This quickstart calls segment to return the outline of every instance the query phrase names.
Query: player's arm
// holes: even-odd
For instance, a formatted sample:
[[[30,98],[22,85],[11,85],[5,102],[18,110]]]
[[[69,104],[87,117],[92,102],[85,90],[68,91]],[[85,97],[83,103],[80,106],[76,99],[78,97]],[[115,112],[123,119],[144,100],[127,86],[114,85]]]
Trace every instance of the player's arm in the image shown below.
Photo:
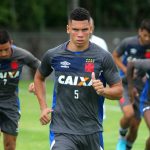
[[[92,86],[93,86],[97,93],[98,94],[105,97],[106,98],[113,100],[120,99],[122,96],[123,90],[122,86],[122,82],[121,80],[114,84],[106,87],[104,87],[102,82],[98,79],[95,78],[95,74],[93,71],[92,76]]]
[[[121,59],[116,50],[114,50],[112,54],[115,62],[119,69],[120,69],[126,74],[127,69],[125,65],[122,63]]]
[[[135,97],[134,90],[134,81],[133,83],[134,69],[135,67],[133,61],[132,61],[128,63],[127,68],[127,74],[128,88],[129,96],[132,103],[134,100],[134,95]]]
[[[150,59],[135,59],[137,60],[133,60],[132,63],[136,69],[141,69],[145,71],[146,71],[150,70]]]
[[[45,77],[43,76],[42,75],[38,69],[35,74],[34,81],[36,96],[37,96],[41,111],[41,115],[40,120],[42,124],[43,125],[44,125],[50,122],[50,118],[51,120],[49,113],[50,113],[53,111],[49,108],[48,107],[46,101],[46,92],[45,81]]]

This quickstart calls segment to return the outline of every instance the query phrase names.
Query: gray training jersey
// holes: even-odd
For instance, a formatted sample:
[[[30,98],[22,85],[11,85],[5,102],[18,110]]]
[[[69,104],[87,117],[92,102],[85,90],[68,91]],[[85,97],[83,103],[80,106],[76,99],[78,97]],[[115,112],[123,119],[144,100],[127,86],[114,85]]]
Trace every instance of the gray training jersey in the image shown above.
[[[139,41],[139,37],[137,36],[132,36],[134,37],[130,37],[126,38],[123,40],[122,41],[116,48],[116,50],[117,54],[121,57],[122,55],[122,62],[126,67],[128,62],[129,61],[135,59],[139,59],[150,58],[150,44],[148,45],[141,45]],[[120,70],[120,74],[123,78],[124,76],[124,72],[123,74],[122,70]]]
[[[12,54],[10,58],[4,59],[1,58],[0,61],[0,108],[6,107],[7,109],[9,106],[12,107],[11,104],[15,104],[16,105],[18,98],[18,85],[22,71],[23,66],[26,65],[30,67],[35,70],[36,70],[40,63],[40,61],[36,58],[29,52],[21,48],[14,46],[12,46]]]
[[[55,133],[66,133],[70,134],[83,135],[90,134],[95,132],[102,131],[103,106],[104,97],[98,95],[92,86],[91,73],[95,72],[97,79],[101,79],[105,86],[107,84],[111,85],[117,83],[120,79],[118,71],[110,53],[102,49],[95,44],[90,42],[89,48],[81,52],[73,52],[66,49],[68,42],[65,43],[47,51],[43,57],[39,70],[44,77],[48,76],[54,69],[55,75],[55,81],[52,107],[54,111],[52,113],[52,119],[50,127],[51,131]]]
[[[147,81],[146,81],[142,91],[140,94],[140,107],[139,107],[142,114],[144,114],[142,113],[148,109],[150,109],[150,60],[148,59],[138,59],[134,61],[133,60],[134,66],[135,68],[144,70],[147,74]]]

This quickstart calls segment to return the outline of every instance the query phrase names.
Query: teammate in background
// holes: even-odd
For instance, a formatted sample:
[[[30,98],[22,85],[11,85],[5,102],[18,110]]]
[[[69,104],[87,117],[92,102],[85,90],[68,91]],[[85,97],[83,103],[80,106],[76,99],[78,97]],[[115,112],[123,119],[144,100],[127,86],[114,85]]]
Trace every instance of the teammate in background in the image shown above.
[[[44,55],[40,66],[35,75],[34,82],[35,83],[36,95],[40,104],[41,114],[40,120],[43,125],[47,125],[51,120],[50,126],[50,130],[55,134],[51,139],[51,150],[65,150],[69,149],[84,150],[103,150],[102,126],[102,122],[99,118],[100,114],[102,119],[103,105],[104,97],[115,100],[118,99],[122,96],[122,83],[118,73],[118,71],[110,53],[104,50],[95,44],[88,41],[92,32],[92,27],[90,21],[90,14],[86,9],[82,8],[77,8],[71,12],[68,19],[67,32],[70,36],[70,40],[54,48],[47,51]],[[45,80],[47,76],[49,76],[53,69],[55,73],[55,80],[53,100],[52,109],[48,107],[46,101]],[[106,82],[110,86],[104,87]]]
[[[141,113],[144,117],[146,123],[150,133],[150,60],[148,59],[143,59],[139,60],[141,59],[133,61],[132,61],[128,63],[127,72],[128,85],[129,91],[129,96],[131,97],[131,101],[134,101],[134,97],[136,97],[137,93],[136,93],[134,93],[134,82],[133,84],[134,76],[134,69],[138,69],[143,70],[147,72],[147,80],[146,82],[143,90],[142,93],[139,93],[137,94],[140,94],[140,111]],[[150,150],[150,136],[149,136],[146,141],[145,148],[144,150]]]
[[[96,44],[101,47],[105,50],[108,51],[108,48],[106,43],[105,40],[93,34],[94,32],[94,27],[95,29],[94,22],[94,21],[92,17],[91,16],[90,20],[92,27],[92,34],[90,38],[90,41]],[[103,118],[104,120],[106,118],[105,105],[103,105],[103,111],[104,109]]]
[[[21,48],[14,46],[10,37],[9,33],[5,30],[0,30],[0,129],[2,133],[3,131],[4,149],[7,150],[15,150],[16,146],[16,141],[18,133],[18,125],[20,117],[20,107],[18,93],[19,92],[18,87],[19,82],[22,71],[23,66],[26,65],[30,67],[35,70],[36,70],[40,63],[40,61],[36,58],[29,52]],[[30,87],[32,87],[33,83],[31,83]],[[32,91],[32,88],[28,89]]]
[[[119,131],[120,137],[117,146],[117,150],[129,150],[131,149],[133,144],[136,139],[139,126],[141,119],[139,109],[139,96],[135,97],[137,99],[133,102],[135,103],[130,102],[130,99],[128,95],[128,89],[126,76],[127,66],[128,61],[137,58],[149,58],[150,56],[150,19],[146,19],[142,21],[138,31],[138,35],[136,36],[125,38],[120,44],[113,52],[113,56],[115,61],[117,65],[120,69],[120,74],[123,79],[123,83],[124,91],[123,97],[120,100],[120,105],[123,112],[123,115],[120,121],[120,127]],[[144,84],[142,79],[144,75],[142,72],[138,71],[136,75],[137,77],[134,82],[135,84],[135,89],[140,93]]]
[[[93,34],[94,32],[94,22],[92,18],[90,20],[92,27],[92,31],[93,29],[92,34],[90,38],[90,41],[96,44],[101,47],[105,50],[108,51],[108,48],[106,43],[105,40]]]

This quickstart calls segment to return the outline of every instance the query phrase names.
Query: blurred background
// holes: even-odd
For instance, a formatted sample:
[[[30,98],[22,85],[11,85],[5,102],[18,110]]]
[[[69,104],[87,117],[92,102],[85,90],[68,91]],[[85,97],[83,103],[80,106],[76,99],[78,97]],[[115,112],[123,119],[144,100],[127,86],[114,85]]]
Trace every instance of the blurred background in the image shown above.
[[[114,0],[24,0],[1,0],[0,7],[0,28],[6,28],[11,34],[13,40],[16,45],[31,51],[34,55],[40,59],[44,52],[49,49],[59,44],[60,44],[68,39],[68,35],[66,34],[67,16],[70,11],[78,6],[83,7],[89,10],[94,20],[95,24],[95,35],[102,37],[107,43],[109,51],[112,52],[113,50],[122,38],[136,34],[139,25],[142,19],[150,17],[149,8],[150,10],[150,0]],[[30,79],[29,74],[24,73],[22,78]]]

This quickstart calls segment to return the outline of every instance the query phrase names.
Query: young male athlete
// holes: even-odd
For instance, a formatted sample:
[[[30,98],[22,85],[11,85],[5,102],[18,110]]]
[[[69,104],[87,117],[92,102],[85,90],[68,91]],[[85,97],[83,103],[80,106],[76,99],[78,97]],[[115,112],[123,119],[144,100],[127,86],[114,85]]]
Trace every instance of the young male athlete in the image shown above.
[[[18,87],[19,82],[22,71],[23,66],[26,65],[30,67],[35,70],[36,70],[40,63],[40,61],[36,58],[29,52],[21,48],[17,47],[12,44],[12,41],[9,34],[6,30],[0,30],[0,129],[2,133],[3,131],[4,149],[7,150],[15,150],[16,146],[16,141],[18,133],[18,124],[20,117],[20,109],[18,93],[19,92]],[[29,88],[30,91],[32,91],[32,87],[33,83],[32,83]]]
[[[135,69],[139,69],[147,72],[147,80],[143,89],[142,93],[138,93],[140,94],[140,99],[139,106],[141,114],[143,115],[146,123],[150,133],[150,60],[148,59],[140,59],[138,60],[132,61],[128,63],[127,71],[127,75],[129,91],[129,95],[132,99],[130,100],[134,101],[134,96],[135,98],[137,94],[134,91],[134,87],[133,83],[134,77],[134,71]],[[145,150],[150,150],[150,136],[149,136],[146,141],[145,148]]]
[[[125,38],[118,46],[113,52],[113,56],[115,61],[117,65],[120,69],[120,75],[122,76],[123,80],[124,93],[122,98],[120,100],[120,105],[123,112],[123,116],[120,120],[120,127],[119,131],[120,137],[118,141],[117,148],[117,150],[130,150],[137,136],[137,133],[138,129],[141,119],[139,111],[139,96],[135,97],[136,99],[133,104],[131,101],[128,95],[128,89],[126,77],[127,65],[128,61],[137,58],[150,58],[150,19],[144,19],[141,23],[140,28],[139,26],[138,34],[137,36],[129,37]],[[142,79],[144,75],[142,72],[138,71],[136,75],[137,77],[135,80],[135,89],[140,93],[142,89],[144,84],[143,79]]]
[[[103,105],[104,97],[111,99],[119,99],[122,95],[122,83],[118,73],[118,71],[110,53],[104,50],[95,44],[88,41],[92,32],[92,29],[90,21],[90,14],[86,9],[82,8],[77,8],[71,12],[68,19],[67,32],[70,36],[70,40],[54,48],[47,51],[44,55],[41,64],[36,73],[34,78],[35,84],[36,94],[40,105],[41,113],[40,121],[44,125],[48,124],[51,120],[50,129],[53,134],[53,138],[51,135],[51,149],[54,150],[103,150],[103,145],[102,130],[103,132],[102,123]],[[46,102],[45,79],[53,70],[55,71],[55,82],[53,99],[52,110],[48,107]],[[105,87],[106,82],[109,86]],[[49,114],[51,114],[51,119],[49,115]]]

